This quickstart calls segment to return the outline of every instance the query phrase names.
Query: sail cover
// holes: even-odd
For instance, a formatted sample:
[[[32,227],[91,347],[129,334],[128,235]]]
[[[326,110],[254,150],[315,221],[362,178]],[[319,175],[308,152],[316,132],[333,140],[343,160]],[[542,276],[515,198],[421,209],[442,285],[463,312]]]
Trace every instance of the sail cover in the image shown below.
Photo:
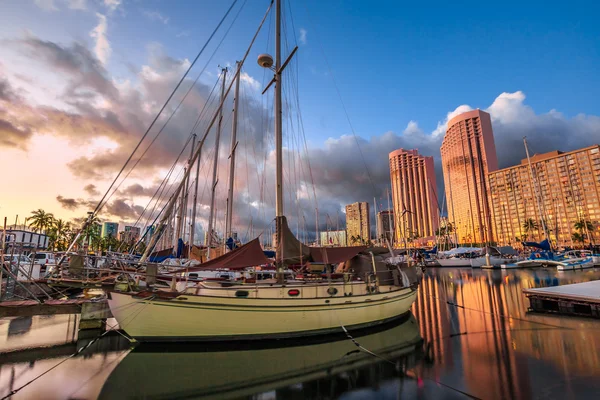
[[[186,271],[210,270],[221,269],[241,269],[253,266],[268,264],[269,261],[264,254],[258,238],[257,238],[230,252],[195,267],[190,268]]]
[[[333,264],[344,262],[351,259],[367,248],[366,246],[354,246],[352,247],[310,247],[310,255],[313,262]]]
[[[277,217],[278,231],[279,237],[277,238],[276,259],[279,260],[283,260],[283,263],[287,265],[302,263],[309,260],[311,253],[311,251],[309,247],[302,244],[295,236],[288,227],[286,216]]]
[[[546,239],[539,243],[535,242],[522,242],[522,245],[528,247],[533,247],[538,248],[542,250],[551,251],[551,247],[549,241]]]

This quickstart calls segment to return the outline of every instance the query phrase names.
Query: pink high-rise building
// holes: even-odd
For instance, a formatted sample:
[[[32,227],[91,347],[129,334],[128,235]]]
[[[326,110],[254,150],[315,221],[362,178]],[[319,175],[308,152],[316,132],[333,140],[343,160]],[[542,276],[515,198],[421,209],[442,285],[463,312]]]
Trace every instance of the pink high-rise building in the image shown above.
[[[439,224],[437,201],[436,177],[434,169],[433,158],[420,155],[417,150],[410,150],[398,149],[389,154],[390,171],[392,187],[392,195],[396,243],[400,244],[415,238],[425,238],[434,236]]]
[[[447,130],[441,148],[441,156],[444,179],[449,221],[453,226],[459,243],[484,243],[493,241],[491,207],[488,173],[498,170],[498,163],[490,115],[480,109],[463,113],[451,119],[448,123]]]

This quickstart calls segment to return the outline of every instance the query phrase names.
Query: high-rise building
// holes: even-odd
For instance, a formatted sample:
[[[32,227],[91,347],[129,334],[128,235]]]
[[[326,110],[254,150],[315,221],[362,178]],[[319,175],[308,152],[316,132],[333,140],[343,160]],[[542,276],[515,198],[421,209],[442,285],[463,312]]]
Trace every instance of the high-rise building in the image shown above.
[[[527,159],[522,159],[521,164],[490,173],[489,178],[492,209],[497,240],[501,244],[513,245],[525,240],[543,240],[548,233],[550,241],[559,246],[571,246],[580,244],[573,241],[573,234],[582,235],[587,242],[594,233],[575,229],[575,223],[582,220],[589,221],[593,224],[600,222],[600,145],[592,146],[568,152],[555,151],[531,156],[531,169]]]
[[[378,231],[376,239],[385,241],[386,238],[391,244],[393,242],[394,232],[394,214],[393,210],[384,210],[377,213],[377,227]]]
[[[322,246],[347,246],[346,235],[346,230],[336,230],[334,231],[328,231],[320,232],[320,242]]]
[[[396,243],[403,243],[416,237],[421,238],[434,236],[439,224],[437,201],[437,189],[433,158],[420,155],[417,150],[398,149],[389,154],[390,175],[392,186],[392,198],[396,229]]]
[[[359,245],[370,240],[370,225],[369,204],[366,202],[357,202],[346,206],[346,233],[347,241],[349,245]]]
[[[490,207],[488,173],[498,170],[498,164],[490,114],[480,110],[474,110],[457,115],[449,121],[446,133],[441,146],[441,156],[449,220],[455,230],[459,243],[484,243],[493,241],[493,227]]]
[[[110,236],[114,238],[117,238],[119,224],[114,222],[104,222],[102,226],[101,237],[106,237]]]

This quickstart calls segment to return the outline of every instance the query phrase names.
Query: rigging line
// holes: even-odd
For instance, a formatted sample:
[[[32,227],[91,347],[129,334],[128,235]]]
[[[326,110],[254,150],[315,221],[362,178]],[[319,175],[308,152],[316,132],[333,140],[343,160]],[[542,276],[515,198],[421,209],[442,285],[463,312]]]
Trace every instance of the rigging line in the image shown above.
[[[368,168],[364,155],[361,148],[347,109],[344,102],[340,91],[327,58],[324,50],[321,43],[318,42],[323,58],[327,67],[341,104],[348,123],[351,129],[354,138],[356,143],[366,172],[369,180],[375,194],[377,190],[374,183]],[[304,3],[309,20],[312,29],[316,32],[315,26],[312,20],[312,17],[309,10],[307,5]]]
[[[128,177],[158,138],[189,95],[201,76],[205,71],[226,38],[239,16],[247,1],[245,0],[232,21],[229,27],[209,58],[202,69],[197,75],[194,81],[167,120],[157,133],[152,141],[147,147],[140,157],[136,161],[136,162],[113,192],[108,198],[105,203],[106,204]],[[192,130],[196,129],[203,114],[203,113],[207,108],[208,101],[211,97],[219,81],[217,80],[204,105]]]
[[[160,116],[183,82],[193,67],[208,45],[231,11],[237,2],[239,0],[233,0],[231,5],[210,36],[184,74],[157,114],[136,146],[115,178],[100,201],[91,215],[94,215],[98,213],[103,205],[102,203],[127,166],[142,143]]]
[[[161,183],[148,203],[146,207],[140,215],[136,221],[135,226],[139,223],[145,213],[152,202],[156,197],[156,201],[153,207],[146,220],[146,225],[152,217],[161,198],[167,186],[169,180],[181,156],[187,147],[187,145],[193,136],[190,134],[187,140],[177,158],[172,165],[166,176]],[[136,245],[142,240],[140,239]],[[180,170],[179,174],[182,172]]]

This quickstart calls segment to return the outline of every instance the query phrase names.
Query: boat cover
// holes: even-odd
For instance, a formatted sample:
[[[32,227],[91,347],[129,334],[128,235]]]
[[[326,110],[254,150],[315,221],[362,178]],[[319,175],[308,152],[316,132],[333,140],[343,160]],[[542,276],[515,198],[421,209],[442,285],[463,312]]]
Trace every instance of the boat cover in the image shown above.
[[[188,269],[189,272],[202,270],[229,269],[241,269],[253,266],[268,264],[269,261],[264,254],[258,238],[257,238],[239,247],[232,251],[214,259],[208,261],[200,265]]]
[[[439,252],[440,254],[447,255],[455,255],[471,253],[479,252],[483,249],[475,247],[474,247],[458,247],[447,251]]]
[[[295,236],[288,227],[287,220],[285,216],[277,217],[276,222],[278,226],[279,237],[277,238],[276,257],[277,261],[283,259],[284,264],[286,265],[303,263],[310,260],[311,251],[309,247],[302,244]]]
[[[355,246],[353,247],[310,247],[310,256],[312,261],[318,263],[337,264],[351,259],[367,248],[366,246]]]
[[[522,245],[528,247],[533,247],[538,248],[542,250],[549,251],[551,251],[551,247],[549,241],[546,239],[539,243],[535,242],[522,242]]]

